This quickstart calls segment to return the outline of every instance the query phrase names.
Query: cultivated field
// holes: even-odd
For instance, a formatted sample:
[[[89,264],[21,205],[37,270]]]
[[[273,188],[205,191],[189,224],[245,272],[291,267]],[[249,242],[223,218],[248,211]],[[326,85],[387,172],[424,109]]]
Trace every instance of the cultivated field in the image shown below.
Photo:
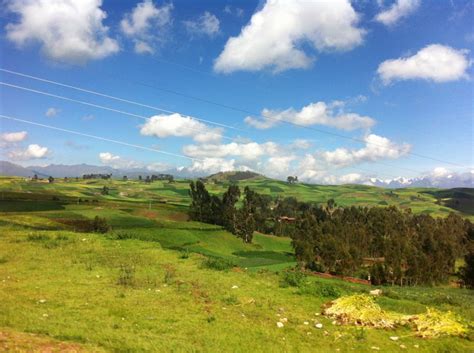
[[[159,181],[149,184],[135,181],[69,180],[58,179],[54,183],[26,181],[20,178],[1,178],[0,183],[0,350],[23,351],[57,350],[131,352],[140,351],[213,352],[346,352],[401,351],[432,352],[469,352],[474,350],[472,325],[467,337],[418,338],[412,328],[376,329],[337,324],[320,314],[324,304],[343,295],[368,292],[372,287],[309,276],[298,283],[285,279],[282,270],[295,265],[290,239],[256,233],[252,244],[247,244],[218,227],[187,220],[188,182],[179,180],[171,184]],[[473,190],[442,191],[434,189],[416,189],[390,190],[361,186],[333,186],[293,185],[261,178],[239,181],[240,186],[248,185],[259,192],[279,196],[293,196],[304,201],[326,202],[331,197],[340,205],[394,205],[441,216],[457,208],[462,215],[472,218]],[[468,328],[474,320],[474,297],[471,290],[447,287],[428,288],[382,287],[383,294],[375,300],[383,309],[410,315],[422,313],[429,307],[456,313]],[[97,216],[106,218],[112,230],[105,234],[85,232],[82,227]],[[228,184],[227,180],[214,179],[206,185],[209,191],[221,194]],[[103,185],[109,186],[109,195],[101,195]]]

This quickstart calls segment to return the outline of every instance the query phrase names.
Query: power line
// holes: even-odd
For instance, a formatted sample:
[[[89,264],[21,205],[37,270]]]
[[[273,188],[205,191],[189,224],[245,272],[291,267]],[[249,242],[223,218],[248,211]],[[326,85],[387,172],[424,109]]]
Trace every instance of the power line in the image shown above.
[[[79,87],[66,84],[59,82],[38,77],[2,68],[0,68],[0,72],[1,71],[20,76],[64,87],[87,93],[111,99],[147,108],[158,111],[164,112],[170,114],[178,114],[187,116],[195,120],[231,129],[242,130],[231,126],[227,125],[216,122],[198,118],[185,114],[145,104],[118,97],[95,91],[86,89]]]
[[[66,87],[112,99],[153,109],[162,110],[159,108],[117,97],[94,91],[89,90],[74,86],[25,74],[15,71],[0,68],[0,71],[2,71],[29,78]],[[386,146],[361,139],[324,130],[282,119],[270,117],[264,117],[267,119],[285,123],[295,126],[315,131],[321,133],[333,136],[350,140],[368,145],[371,145],[385,148]],[[58,98],[92,106],[142,118],[149,119],[149,118],[97,105],[81,101],[74,100],[70,98],[59,96],[14,85],[6,84],[16,88],[25,89],[37,93],[44,94]],[[406,154],[439,162],[456,166],[463,167],[463,165],[433,157],[428,156],[409,151]],[[174,91],[168,90],[177,94],[204,101],[224,107],[254,115],[258,115],[246,110],[229,106],[195,97],[190,96]],[[393,166],[387,163],[376,162],[390,167],[403,169],[418,173],[419,171],[410,168]],[[201,119],[203,121],[237,130],[243,131],[235,127]],[[232,137],[222,136],[224,138],[234,140]],[[154,87],[154,86],[143,84],[149,87]]]
[[[144,150],[158,153],[176,157],[188,159],[194,161],[204,161],[201,159],[195,158],[180,154],[164,151],[144,146],[129,143],[117,140],[111,139],[89,134],[84,133],[72,130],[61,128],[49,125],[39,123],[28,120],[21,119],[5,115],[0,115],[0,118],[19,122],[37,126],[50,129],[68,133],[90,138],[112,143],[118,144]]]
[[[13,88],[24,90],[30,92],[52,97],[80,104],[114,112],[117,113],[138,118],[145,120],[150,121],[151,119],[145,116],[140,115],[116,109],[95,104],[80,100],[73,99],[71,98],[58,95],[25,87],[11,84],[0,81],[0,85],[2,85]],[[200,129],[196,129],[188,127],[191,130],[199,132],[206,134],[214,135],[222,138],[234,141],[234,138],[220,134],[220,133],[211,132]]]
[[[14,71],[0,68],[1,71],[49,83],[54,84],[73,89],[128,103],[170,113],[176,113],[171,111],[170,111],[125,99],[85,89],[38,77],[21,73]],[[367,141],[363,139],[349,136],[297,123],[288,120],[275,118],[269,116],[265,116],[264,119],[266,119],[284,123],[309,130],[329,135],[336,137],[354,141],[360,143],[372,145],[380,147],[387,147],[383,145]],[[216,105],[225,108],[257,116],[260,116],[260,114],[236,107],[189,95],[175,91],[159,88],[152,85],[130,80],[125,80],[148,87],[164,91],[189,98]],[[463,165],[433,157],[409,151],[407,154],[420,158],[428,159],[434,161],[460,167],[464,167]],[[208,123],[222,126],[231,129],[243,131],[243,130],[230,125],[226,125],[211,121],[202,119],[200,120]],[[176,65],[190,69],[189,67],[179,64]],[[202,72],[202,71],[192,69],[193,71]],[[400,167],[400,169],[409,169]],[[416,171],[412,169],[409,171]]]

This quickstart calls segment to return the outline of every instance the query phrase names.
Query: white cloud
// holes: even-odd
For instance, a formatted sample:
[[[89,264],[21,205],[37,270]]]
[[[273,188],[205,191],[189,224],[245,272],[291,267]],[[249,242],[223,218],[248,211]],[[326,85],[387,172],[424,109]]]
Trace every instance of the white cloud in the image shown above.
[[[453,81],[468,77],[467,70],[471,64],[468,58],[468,50],[457,50],[450,47],[437,44],[433,44],[425,47],[412,56],[384,61],[379,66],[377,72],[385,85],[397,80],[422,79],[437,82],[442,82]]]
[[[41,159],[46,158],[49,152],[48,148],[47,147],[43,147],[37,144],[30,144],[26,149],[10,151],[8,155],[10,159],[17,161],[24,160]]]
[[[190,21],[184,21],[183,23],[187,31],[191,34],[206,35],[212,37],[219,33],[220,23],[219,19],[215,15],[210,13],[206,11],[197,19],[193,21],[189,20]]]
[[[265,155],[276,155],[279,151],[279,146],[273,142],[268,142],[260,144],[255,142],[241,143],[232,142],[228,144],[214,144],[188,145],[183,147],[183,152],[188,156],[196,158],[210,157],[221,158],[231,156],[240,157],[246,160],[255,160]]]
[[[231,5],[226,5],[224,8],[223,12],[229,15],[234,15],[238,17],[242,17],[244,14],[244,10],[241,8],[235,7],[229,6]]]
[[[6,24],[6,37],[20,47],[32,42],[36,42],[40,44],[43,54],[52,60],[72,64],[83,64],[90,60],[101,59],[119,51],[118,42],[108,36],[108,27],[104,26],[103,21],[107,15],[100,7],[102,0],[83,0],[79,1],[67,0],[9,0],[6,5],[9,11],[19,15],[19,22]]]
[[[196,173],[213,174],[219,172],[232,171],[236,169],[235,164],[235,160],[231,159],[232,160],[228,160],[221,158],[205,158],[199,161],[194,160],[191,166],[187,168],[188,171]]]
[[[137,5],[131,12],[126,14],[120,23],[121,30],[127,37],[133,39],[135,52],[139,54],[154,53],[156,45],[165,38],[164,37],[163,33],[172,20],[171,13],[173,6],[171,3],[158,7],[154,5],[153,1],[149,0],[145,0]]]
[[[332,127],[345,130],[368,129],[375,124],[375,120],[367,116],[361,116],[354,113],[334,112],[335,108],[342,108],[344,102],[337,101],[328,105],[324,102],[320,102],[312,103],[304,107],[299,111],[292,108],[284,110],[274,110],[264,109],[261,113],[262,118],[259,119],[248,116],[244,121],[248,124],[258,129],[267,129],[276,125],[281,121],[291,122],[298,125],[308,126],[313,125],[320,125]]]
[[[375,20],[387,26],[393,26],[403,18],[408,16],[417,10],[421,2],[420,0],[396,0],[396,2],[392,4],[392,6],[386,10],[383,11],[376,15]]]
[[[214,66],[215,72],[228,73],[239,70],[254,71],[268,68],[278,71],[300,68],[307,68],[314,60],[302,49],[302,44],[309,44],[319,51],[349,50],[361,44],[366,30],[357,27],[359,16],[352,7],[349,0],[335,0],[329,1],[311,0],[268,0],[260,11],[253,15],[249,24],[243,27],[239,36],[230,38],[227,42],[224,49],[215,62]]]
[[[297,149],[306,149],[310,148],[312,144],[311,141],[304,139],[295,139],[290,146],[290,148]]]
[[[0,141],[4,143],[17,143],[23,141],[27,138],[27,134],[28,135],[26,131],[18,131],[20,132],[16,132],[2,133],[0,136]]]
[[[60,111],[59,109],[52,107],[51,108],[47,108],[49,109],[45,112],[45,116],[48,117],[54,117],[58,115]]]
[[[99,154],[99,158],[101,162],[102,163],[117,169],[127,169],[140,168],[144,167],[143,163],[140,163],[136,161],[123,158],[117,155],[115,155],[109,152],[103,152]]]
[[[436,167],[438,168],[434,168],[432,172],[429,174],[434,178],[439,178],[448,177],[451,173],[452,172],[443,167]]]
[[[190,117],[175,113],[168,115],[157,115],[150,118],[141,128],[140,133],[146,136],[155,136],[161,138],[173,136],[178,137],[191,137],[197,142],[203,143],[216,142],[220,140],[222,136],[222,128],[212,128]]]
[[[291,170],[291,163],[297,158],[293,154],[288,156],[274,156],[267,159],[262,165],[265,171],[265,174],[269,176],[278,178],[283,179],[288,176]]]
[[[328,151],[320,152],[319,157],[328,164],[332,166],[342,167],[359,163],[364,162],[376,161],[382,159],[397,159],[407,154],[410,150],[411,146],[407,144],[397,144],[384,137],[379,136],[374,134],[370,134],[364,138],[366,146],[360,149],[354,150],[350,150],[346,148],[338,148],[333,151]]]

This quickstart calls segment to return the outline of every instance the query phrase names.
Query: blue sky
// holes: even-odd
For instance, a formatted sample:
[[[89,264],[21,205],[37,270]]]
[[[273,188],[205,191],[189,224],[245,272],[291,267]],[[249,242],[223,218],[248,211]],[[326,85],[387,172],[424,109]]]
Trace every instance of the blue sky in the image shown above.
[[[171,167],[182,167],[204,174],[224,170],[249,168],[277,178],[295,175],[308,182],[327,183],[364,182],[369,177],[389,178],[428,175],[441,176],[471,171],[473,167],[473,102],[472,67],[474,38],[472,1],[387,0],[383,1],[200,1],[191,3],[187,1],[7,0],[2,15],[1,68],[122,98],[168,111],[158,111],[0,71],[1,82],[107,107],[145,117],[143,119],[59,99],[0,84],[2,115],[173,153],[172,156],[1,118],[2,158],[24,165],[67,164],[103,164],[121,168],[136,167],[159,170]],[[239,130],[200,121],[195,118],[235,127]]]

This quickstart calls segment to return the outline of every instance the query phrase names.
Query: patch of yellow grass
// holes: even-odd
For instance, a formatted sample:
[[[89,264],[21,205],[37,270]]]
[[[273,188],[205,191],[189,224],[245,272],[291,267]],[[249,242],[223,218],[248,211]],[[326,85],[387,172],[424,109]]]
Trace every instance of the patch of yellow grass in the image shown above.
[[[467,327],[461,323],[459,318],[453,313],[449,311],[447,312],[442,312],[433,308],[428,308],[426,313],[414,316],[413,316],[411,320],[414,324],[418,336],[425,338],[431,338],[443,336],[465,336],[468,331]]]
[[[323,311],[324,315],[331,317],[344,324],[353,324],[363,326],[368,326],[380,328],[394,328],[402,316],[383,311],[375,301],[374,298],[363,294],[357,294],[359,295],[344,296],[332,301],[328,307]]]

